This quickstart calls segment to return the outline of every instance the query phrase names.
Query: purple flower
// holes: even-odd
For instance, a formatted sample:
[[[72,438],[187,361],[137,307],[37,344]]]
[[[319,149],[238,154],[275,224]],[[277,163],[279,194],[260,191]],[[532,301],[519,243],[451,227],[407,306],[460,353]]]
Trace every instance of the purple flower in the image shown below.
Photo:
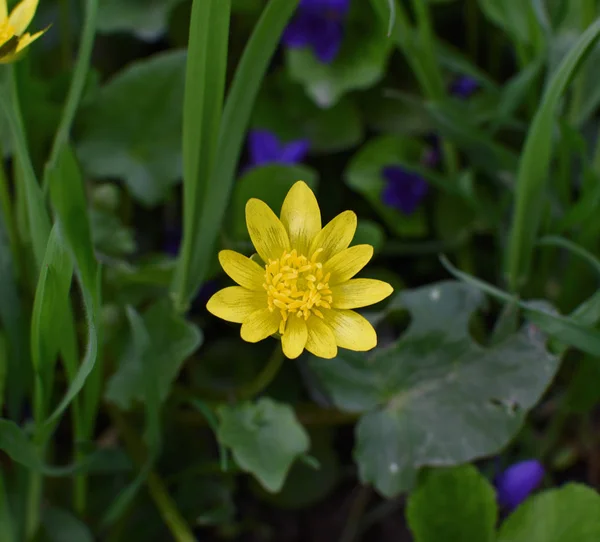
[[[249,135],[250,166],[254,167],[271,163],[278,163],[291,165],[301,162],[305,157],[309,149],[309,143],[307,139],[295,140],[283,145],[274,134],[266,130],[252,130]]]
[[[400,211],[405,215],[409,215],[413,213],[426,195],[428,191],[428,185],[421,175],[398,166],[388,166],[383,169],[382,174],[387,182],[381,195],[383,203]]]
[[[472,96],[479,88],[479,84],[477,80],[469,76],[461,76],[452,83],[450,87],[450,93],[455,96],[462,99],[466,99]]]
[[[498,475],[495,481],[497,492],[497,497],[499,504],[509,510],[515,509],[540,485],[544,477],[545,473],[544,466],[537,460],[532,459],[519,462],[510,466]]]
[[[311,47],[316,56],[321,62],[329,64],[337,57],[343,40],[344,32],[343,22],[349,7],[350,0],[301,0],[296,14],[285,31],[282,40],[286,46],[292,48]]]

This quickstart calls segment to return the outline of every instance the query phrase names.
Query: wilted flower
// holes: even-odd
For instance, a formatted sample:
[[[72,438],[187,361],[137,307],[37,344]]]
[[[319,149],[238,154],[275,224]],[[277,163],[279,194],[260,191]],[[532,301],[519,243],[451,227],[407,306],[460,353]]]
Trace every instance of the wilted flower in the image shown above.
[[[305,157],[309,149],[309,141],[305,139],[297,140],[292,141],[286,144],[281,143],[278,138],[274,134],[267,130],[252,130],[249,135],[250,166],[258,166],[271,163],[294,164],[301,162]]]
[[[279,219],[263,201],[251,198],[246,205],[246,220],[250,237],[260,259],[249,258],[228,249],[219,252],[219,260],[224,270],[239,286],[228,287],[215,294],[208,302],[207,308],[212,314],[230,322],[241,323],[241,338],[249,342],[257,342],[277,333],[281,336],[283,351],[288,358],[297,358],[305,349],[322,358],[336,357],[338,347],[359,351],[370,350],[376,346],[377,338],[375,330],[367,320],[351,309],[363,307],[376,303],[389,296],[393,290],[389,284],[378,280],[352,278],[372,259],[373,247],[369,245],[359,245],[348,248],[356,231],[357,217],[352,211],[342,212],[322,229],[320,209],[313,192],[303,181],[297,181],[285,197]]]
[[[495,483],[497,490],[497,497],[500,505],[510,510],[516,509],[541,483],[544,477],[545,473],[543,465],[537,460],[531,459],[518,462],[510,466],[497,476]]]
[[[382,174],[386,181],[386,184],[382,192],[381,196],[383,203],[398,210],[406,215],[412,214],[416,209],[428,192],[428,185],[424,178],[417,173],[410,171],[399,166],[388,166],[383,169]]]
[[[331,63],[338,54],[344,37],[344,20],[349,7],[350,0],[301,0],[296,14],[285,31],[283,37],[283,43],[290,48],[311,47],[318,59],[324,63]]]
[[[466,99],[473,95],[479,88],[479,84],[477,80],[469,76],[461,76],[452,83],[450,87],[450,93],[459,98]]]
[[[25,32],[34,17],[38,4],[38,0],[24,0],[15,6],[8,16],[7,0],[0,0],[0,63],[8,63],[17,59],[20,52],[21,52],[34,41],[42,35],[45,31],[40,31],[32,35]]]

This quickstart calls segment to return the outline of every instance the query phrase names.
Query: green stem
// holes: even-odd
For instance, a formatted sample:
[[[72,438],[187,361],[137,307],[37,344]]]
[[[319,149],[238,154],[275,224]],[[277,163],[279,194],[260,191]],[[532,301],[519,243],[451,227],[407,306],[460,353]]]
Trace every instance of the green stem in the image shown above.
[[[74,118],[83,92],[90,64],[95,35],[98,4],[98,0],[87,0],[86,5],[84,25],[75,66],[73,76],[59,126],[55,135],[48,163],[48,168],[53,168],[63,145],[68,142],[69,136]],[[44,176],[44,190],[47,190],[48,176]]]
[[[187,523],[180,513],[176,504],[171,497],[168,492],[163,481],[155,472],[151,471],[146,478],[146,482],[150,495],[159,511],[161,516],[176,542],[196,542],[196,538],[191,531]],[[128,424],[122,414],[116,408],[110,408],[109,412],[130,454],[136,463],[141,466],[145,464],[145,455],[144,446],[141,440],[134,431]]]
[[[267,364],[257,376],[249,383],[239,388],[234,393],[237,399],[242,400],[251,399],[258,395],[269,386],[278,373],[283,363],[284,357],[281,345],[279,344],[274,350]]]
[[[0,539],[4,542],[15,542],[15,532],[13,524],[13,519],[14,517],[11,512],[6,489],[4,472],[0,471]]]
[[[20,277],[20,272],[21,264],[15,218],[14,216],[6,172],[3,166],[3,150],[0,146],[0,206],[1,212],[4,218],[4,223],[13,259],[15,276]]]
[[[71,25],[70,4],[69,0],[60,0],[59,8],[60,30],[61,56],[64,69],[69,69],[71,64]]]

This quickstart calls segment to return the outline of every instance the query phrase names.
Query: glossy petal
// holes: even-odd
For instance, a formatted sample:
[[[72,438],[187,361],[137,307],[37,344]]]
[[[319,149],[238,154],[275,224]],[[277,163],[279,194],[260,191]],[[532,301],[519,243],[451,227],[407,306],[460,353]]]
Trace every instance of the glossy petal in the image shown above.
[[[509,467],[497,477],[496,482],[498,500],[501,505],[511,510],[517,507],[541,484],[545,474],[544,467],[539,461],[533,459],[519,462],[514,464]]]
[[[38,0],[22,0],[12,11],[9,17],[9,22],[14,29],[16,34],[19,35],[23,34],[31,22],[35,14],[38,4]],[[34,35],[30,37],[30,43],[39,36]]]
[[[279,259],[284,253],[290,251],[290,242],[286,230],[281,222],[273,212],[263,201],[253,198],[248,201],[246,205],[246,221],[249,234],[253,244],[263,261],[267,262],[272,259]]]
[[[241,323],[250,315],[267,306],[267,299],[266,292],[256,292],[248,290],[239,286],[233,286],[221,290],[212,296],[206,306],[208,311],[212,314],[226,321],[237,323]]]
[[[313,191],[302,181],[298,181],[292,187],[287,194],[282,206],[281,213],[281,221],[288,233],[291,247],[296,248],[300,254],[307,255],[312,239],[318,234],[321,229],[321,216],[319,206]]]
[[[269,131],[265,130],[252,130],[250,133],[248,138],[249,144],[250,164],[253,166],[257,166],[273,162],[277,160],[280,154],[281,148],[279,141],[275,135]]]
[[[344,348],[355,351],[369,351],[377,345],[377,336],[374,328],[364,317],[352,310],[323,310],[325,323],[332,329],[338,346]]]
[[[327,359],[334,358],[337,354],[337,346],[335,337],[331,328],[321,319],[315,316],[311,316],[307,321],[308,333],[306,344],[306,349],[316,356]]]
[[[281,163],[290,165],[300,163],[306,157],[311,143],[305,139],[292,141],[284,145],[278,160]]]
[[[324,269],[326,273],[331,273],[329,284],[332,286],[347,281],[357,274],[370,260],[373,255],[373,246],[366,245],[357,245],[341,251],[334,256],[324,264]]]
[[[319,261],[324,262],[348,247],[354,236],[357,225],[357,218],[355,213],[351,211],[344,211],[332,220],[317,234],[312,243],[309,251],[311,255],[319,248],[323,249],[319,257]]]
[[[0,64],[4,64],[12,62],[18,59],[25,48],[29,46],[32,42],[36,40],[46,32],[46,30],[42,30],[32,35],[28,33],[24,34],[19,38],[15,50],[1,57],[0,58]]]
[[[368,306],[377,303],[392,294],[393,290],[390,284],[379,280],[371,279],[353,279],[344,283],[331,287],[333,300],[332,308],[337,309],[353,309]]]
[[[6,0],[0,0],[0,21],[2,21],[6,19],[8,15],[7,2]]]
[[[242,324],[240,333],[243,340],[253,343],[258,342],[272,335],[277,332],[282,317],[278,311],[271,312],[267,307],[252,313],[245,318]]]
[[[256,263],[245,256],[234,251],[228,250],[219,251],[219,260],[225,272],[239,285],[250,290],[263,291],[263,285],[265,277],[265,270]]]
[[[291,316],[287,321],[285,331],[282,337],[282,346],[285,356],[290,359],[295,359],[301,354],[305,347],[307,341],[308,333],[306,322],[303,318],[299,318],[295,316]]]

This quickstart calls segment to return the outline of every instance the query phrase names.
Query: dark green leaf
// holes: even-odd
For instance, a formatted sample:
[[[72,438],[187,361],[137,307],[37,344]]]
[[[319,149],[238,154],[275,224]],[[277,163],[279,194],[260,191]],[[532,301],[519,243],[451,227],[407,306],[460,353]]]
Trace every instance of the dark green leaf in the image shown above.
[[[231,449],[236,463],[245,471],[254,475],[264,488],[271,492],[278,492],[282,487],[293,462],[308,450],[310,444],[308,435],[298,421],[292,408],[265,397],[260,399],[255,403],[246,402],[233,406],[224,405],[219,408],[218,413],[220,421],[218,436],[220,442]]]
[[[498,513],[494,489],[475,467],[468,465],[452,468],[433,469],[424,473],[423,479],[409,497],[406,514],[410,528],[415,538],[415,542],[438,542],[442,539],[446,542],[492,542],[495,538],[495,527]]]
[[[43,509],[42,520],[42,524],[44,529],[45,539],[49,542],[94,542],[94,537],[92,533],[84,523],[69,512],[65,510],[53,507],[48,507]]]
[[[420,467],[430,465],[455,465],[498,452],[518,431],[528,410],[536,403],[552,379],[558,367],[558,358],[549,355],[537,334],[523,332],[515,334],[493,347],[485,349],[474,342],[467,331],[472,313],[482,305],[483,297],[476,289],[457,282],[443,282],[426,287],[400,293],[389,305],[407,309],[413,318],[408,330],[397,342],[368,356],[347,351],[330,361],[311,359],[310,365],[340,409],[355,411],[369,411],[358,421],[355,454],[362,481],[373,483],[383,495],[392,496],[410,488]]]
[[[180,179],[182,174],[181,134],[182,124],[181,105],[183,101],[186,54],[182,51],[173,51],[153,56],[149,59],[135,62],[101,88],[94,100],[83,108],[79,116],[80,134],[77,147],[79,156],[87,173],[96,178],[118,178],[124,181],[132,195],[143,204],[150,206],[160,203],[167,195],[170,187]]]
[[[559,489],[548,490],[528,500],[522,505],[505,521],[500,530],[497,538],[498,542],[563,542],[567,540],[575,542],[597,542],[600,538],[600,496],[591,488],[577,484],[569,484]]]

